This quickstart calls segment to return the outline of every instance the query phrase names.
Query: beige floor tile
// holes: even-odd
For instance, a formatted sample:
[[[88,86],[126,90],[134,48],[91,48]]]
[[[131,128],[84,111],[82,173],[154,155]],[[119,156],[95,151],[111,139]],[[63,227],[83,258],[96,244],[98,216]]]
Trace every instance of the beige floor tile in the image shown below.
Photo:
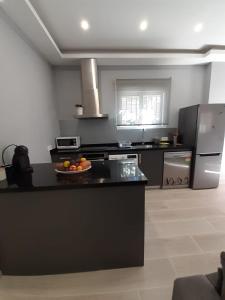
[[[160,259],[158,260],[152,260],[146,261],[144,267],[120,269],[71,274],[50,276],[25,277],[3,276],[0,281],[0,287],[1,293],[5,293],[9,292],[10,294],[19,296],[24,294],[39,295],[51,297],[56,296],[72,296],[90,294],[106,293],[149,288],[172,285],[175,275],[173,268],[169,260],[165,259]]]
[[[189,256],[177,257],[171,258],[171,261],[174,265],[174,267],[178,277],[187,276],[197,274],[205,274],[213,272],[216,272],[218,267],[220,264],[219,259],[220,261],[219,254],[219,253],[212,253],[208,254],[190,255]]]
[[[155,239],[151,239],[145,242],[145,259],[165,258],[169,257],[185,255],[190,254],[198,254],[203,252],[200,249],[196,244],[191,237],[185,236],[182,236],[178,237],[171,238]]]
[[[150,222],[146,222],[145,225],[145,241],[147,241],[151,238],[156,238],[160,237],[158,235],[158,233],[153,223]]]
[[[145,203],[145,209],[148,210],[156,210],[167,209],[169,208],[167,204],[167,201],[166,200],[162,200],[159,199],[155,200],[146,200]]]
[[[152,190],[147,190],[145,194],[145,197],[146,201],[163,201],[167,200],[174,199],[174,195],[169,190],[169,194],[167,190],[158,189],[154,189]]]
[[[221,199],[216,200],[212,198],[206,199],[204,198],[206,197],[197,197],[197,198],[188,196],[190,197],[188,197],[184,199],[174,198],[176,199],[166,201],[165,205],[170,209],[177,209],[194,208],[198,207],[202,208],[207,207],[215,207],[224,209],[225,207],[225,202],[220,200]]]
[[[141,290],[140,292],[140,296],[141,300],[171,300],[172,298],[172,287],[168,287],[164,288],[158,288],[145,290]]]
[[[206,220],[202,219],[198,219],[194,220],[179,221],[161,222],[152,222],[146,225],[146,227],[148,226],[147,232],[146,232],[147,239],[152,238],[159,238],[168,237],[189,235],[198,234],[211,233],[215,232],[215,230],[211,224],[209,224]],[[148,237],[147,235],[148,233],[149,235]]]
[[[167,192],[169,192],[169,197],[165,199],[169,200],[180,199],[178,200],[184,201],[190,199],[205,199],[206,201],[210,199],[210,194],[205,192],[206,191],[198,190],[199,191],[189,189],[185,189],[175,190],[176,189]]]
[[[201,208],[192,208],[167,210],[147,211],[146,210],[147,219],[150,221],[155,222],[153,221],[160,222],[177,220],[194,219],[199,219],[212,216],[224,216],[225,218],[225,214],[218,208],[212,207],[203,207]]]
[[[107,294],[91,295],[87,296],[83,296],[73,297],[74,300],[139,300],[139,298],[138,291],[131,291],[129,292],[115,293]],[[70,300],[69,298],[68,300]]]
[[[221,232],[225,232],[225,217],[210,217],[212,218],[207,218],[208,222],[213,226],[216,231]]]
[[[10,293],[6,294],[8,295],[1,294],[3,295],[0,295],[0,300],[52,300],[51,298],[49,299],[45,297],[39,296],[24,295],[20,296],[10,295]],[[59,298],[61,299],[59,300],[64,300],[64,299]],[[70,300],[71,299],[67,299],[65,300]],[[55,298],[53,299],[55,300]]]
[[[150,215],[148,211],[146,209],[145,212],[145,223],[149,223],[150,221]]]
[[[173,209],[180,208],[209,207],[207,206],[221,207],[225,209],[225,199],[224,197],[225,189],[218,188],[220,189],[204,190],[193,190],[189,189],[173,190],[155,190],[152,195],[150,191],[146,191],[146,202],[150,202],[146,209],[151,209],[150,203],[153,202],[153,209],[160,208],[160,204],[165,208],[169,208]],[[154,204],[156,207],[154,208]]]
[[[74,296],[58,296],[56,295],[52,297],[44,296],[23,295],[22,296],[6,295],[0,295],[0,300],[140,300],[139,296],[138,291],[129,291],[127,292],[118,293],[102,294],[94,295]]]
[[[193,236],[193,238],[202,250],[206,252],[214,252],[225,251],[225,233],[217,233],[215,234],[208,234]]]

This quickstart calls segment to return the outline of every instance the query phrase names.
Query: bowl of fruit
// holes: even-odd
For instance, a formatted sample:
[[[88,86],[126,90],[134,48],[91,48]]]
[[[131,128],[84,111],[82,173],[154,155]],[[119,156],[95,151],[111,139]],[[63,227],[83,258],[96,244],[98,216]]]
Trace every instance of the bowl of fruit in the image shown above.
[[[75,161],[65,161],[62,163],[56,163],[55,166],[55,171],[56,173],[65,174],[77,174],[85,172],[91,169],[91,161],[88,161],[85,157],[81,157],[79,160]]]

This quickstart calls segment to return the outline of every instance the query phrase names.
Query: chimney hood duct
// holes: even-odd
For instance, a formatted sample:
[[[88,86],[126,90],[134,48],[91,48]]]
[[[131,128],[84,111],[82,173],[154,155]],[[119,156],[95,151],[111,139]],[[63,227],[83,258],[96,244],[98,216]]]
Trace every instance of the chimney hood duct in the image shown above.
[[[105,118],[109,116],[101,113],[99,97],[98,88],[98,76],[96,59],[91,58],[91,59],[87,58],[89,59],[81,59],[81,72],[82,94],[82,102],[83,108],[84,110],[83,115],[77,116],[75,117],[80,119],[97,118]]]

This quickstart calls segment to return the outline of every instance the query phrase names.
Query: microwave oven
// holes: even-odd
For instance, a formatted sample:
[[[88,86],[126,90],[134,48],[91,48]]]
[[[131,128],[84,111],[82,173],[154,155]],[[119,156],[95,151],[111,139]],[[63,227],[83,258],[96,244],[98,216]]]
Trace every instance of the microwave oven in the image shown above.
[[[74,137],[57,137],[56,140],[56,148],[59,149],[78,149],[80,146],[80,137],[78,136]]]

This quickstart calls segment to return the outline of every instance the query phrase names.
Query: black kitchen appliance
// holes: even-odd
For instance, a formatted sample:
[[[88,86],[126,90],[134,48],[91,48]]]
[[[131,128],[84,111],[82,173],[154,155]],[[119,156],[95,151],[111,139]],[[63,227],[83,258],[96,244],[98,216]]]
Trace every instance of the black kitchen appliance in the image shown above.
[[[193,151],[173,151],[169,152],[165,151],[164,154],[164,163],[163,182],[163,186],[161,186],[165,189],[174,188],[184,188],[189,187],[191,162],[192,152]]]
[[[27,147],[22,145],[15,147],[12,163],[15,173],[20,174],[28,173],[32,173],[33,172],[33,168],[31,167],[29,158],[28,153],[29,152]]]

